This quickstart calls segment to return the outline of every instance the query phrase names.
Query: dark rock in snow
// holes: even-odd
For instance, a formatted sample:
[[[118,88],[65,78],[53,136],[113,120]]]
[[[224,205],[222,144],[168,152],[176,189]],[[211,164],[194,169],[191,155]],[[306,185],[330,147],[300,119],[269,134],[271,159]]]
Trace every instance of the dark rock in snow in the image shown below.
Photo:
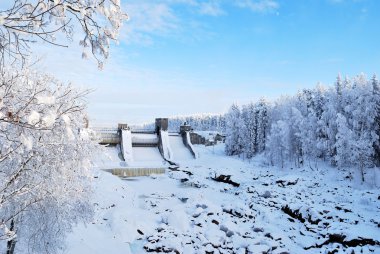
[[[221,231],[226,232],[228,231],[228,228],[226,226],[222,225],[221,224],[220,229]]]
[[[341,244],[345,247],[355,247],[359,246],[370,245],[374,246],[375,245],[380,246],[380,242],[372,239],[370,239],[359,237],[356,239],[345,241],[346,236],[342,234],[330,234],[325,242],[304,248],[306,250],[313,248],[320,248],[325,245],[327,245],[333,243],[337,243]]]
[[[227,237],[231,237],[233,234],[234,236],[234,232],[230,231],[227,231],[226,234]]]
[[[217,225],[219,225],[219,222],[215,220],[211,220],[213,221],[211,222]]]
[[[186,203],[187,202],[189,198],[178,198],[181,202]]]
[[[276,181],[276,185],[277,184],[281,187],[289,186],[292,185],[296,185],[298,182],[299,178],[298,177],[295,181],[279,180]]]
[[[271,193],[268,191],[264,191],[266,192],[262,195],[261,196],[261,197],[266,198],[270,198],[271,197]]]
[[[204,204],[200,205],[202,204],[197,204],[196,206],[197,208],[200,207],[203,209],[209,208],[208,207],[208,206]]]
[[[231,177],[231,175],[222,175],[216,176],[215,174],[215,177],[211,177],[212,180],[219,182],[221,182],[233,185],[235,187],[239,187],[240,185],[239,183],[235,182],[230,179]]]
[[[242,218],[243,218],[243,215],[240,213],[234,210],[230,209],[231,210],[223,209],[223,212],[225,212],[235,217]]]
[[[312,219],[310,213],[307,218],[304,218],[300,212],[299,210],[293,210],[287,205],[281,208],[282,211],[287,214],[291,217],[298,220],[303,223],[304,223],[307,221],[312,224],[316,225],[322,220],[318,219],[314,220]]]

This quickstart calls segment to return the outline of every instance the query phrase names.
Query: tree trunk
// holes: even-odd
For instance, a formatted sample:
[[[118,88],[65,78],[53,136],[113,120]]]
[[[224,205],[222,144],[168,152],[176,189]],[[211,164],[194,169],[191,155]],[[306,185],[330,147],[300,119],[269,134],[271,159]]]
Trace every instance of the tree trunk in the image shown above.
[[[13,254],[15,249],[16,242],[16,238],[15,237],[13,238],[12,239],[7,241],[7,250],[6,254]],[[15,230],[14,221],[14,220],[11,221],[10,230],[13,231]]]
[[[364,183],[365,179],[364,174],[364,164],[361,160],[360,164],[360,168],[361,172],[362,183]]]

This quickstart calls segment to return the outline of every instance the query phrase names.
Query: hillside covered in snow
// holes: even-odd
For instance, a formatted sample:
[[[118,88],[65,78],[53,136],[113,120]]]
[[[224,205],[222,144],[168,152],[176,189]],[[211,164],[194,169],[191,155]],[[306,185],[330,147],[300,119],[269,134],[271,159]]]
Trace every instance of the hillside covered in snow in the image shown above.
[[[236,157],[228,157],[224,155],[224,143],[213,147],[196,146],[200,159],[182,161],[178,169],[168,169],[165,174],[122,179],[100,170],[96,171],[94,180],[95,192],[92,198],[92,203],[95,209],[95,216],[92,222],[86,225],[78,225],[68,237],[66,253],[270,253],[380,253],[380,171],[375,169],[366,173],[366,182],[362,184],[358,170],[338,170],[327,166],[278,169],[268,165],[260,156],[246,162]]]

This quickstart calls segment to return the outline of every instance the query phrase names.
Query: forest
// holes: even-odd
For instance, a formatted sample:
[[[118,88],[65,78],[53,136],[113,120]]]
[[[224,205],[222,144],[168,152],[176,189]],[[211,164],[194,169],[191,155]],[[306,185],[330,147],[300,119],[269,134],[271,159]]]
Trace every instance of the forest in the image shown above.
[[[353,78],[338,76],[334,85],[328,88],[318,85],[313,89],[305,89],[292,96],[284,96],[271,103],[263,99],[258,102],[242,106],[232,105],[226,116],[226,155],[238,155],[244,158],[250,158],[262,152],[272,165],[277,165],[283,168],[287,164],[298,167],[306,163],[311,167],[317,166],[318,161],[326,161],[337,168],[356,167],[360,169],[363,177],[363,170],[379,165],[380,154],[379,143],[379,131],[380,104],[379,82],[375,74],[369,81],[363,73]]]

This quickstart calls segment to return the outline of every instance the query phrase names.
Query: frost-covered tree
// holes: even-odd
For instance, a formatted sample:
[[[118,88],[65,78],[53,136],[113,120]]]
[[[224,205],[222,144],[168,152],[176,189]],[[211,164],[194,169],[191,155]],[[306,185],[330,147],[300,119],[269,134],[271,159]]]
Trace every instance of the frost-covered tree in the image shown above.
[[[378,79],[376,75],[374,75],[371,79],[372,90],[372,94],[374,102],[375,117],[374,126],[374,131],[378,138],[374,142],[373,147],[374,145],[374,162],[378,167],[380,164],[380,84]]]
[[[289,148],[290,143],[289,140],[290,136],[289,129],[290,131],[289,125],[285,121],[279,120],[277,122],[273,123],[271,129],[270,133],[268,137],[267,146],[268,146],[267,153],[272,165],[281,165],[281,168],[283,168],[290,155],[291,152]]]
[[[240,155],[243,151],[244,143],[243,134],[242,129],[243,131],[243,121],[242,121],[240,108],[235,104],[233,104],[226,115],[226,132],[225,151],[227,155]]]
[[[321,141],[324,145],[326,156],[330,161],[332,165],[336,165],[335,157],[336,153],[336,147],[335,147],[337,131],[337,124],[336,120],[338,112],[337,105],[337,95],[331,88],[328,92],[329,94],[327,99],[327,103],[323,106],[323,111],[320,122],[323,134],[324,134]]]
[[[76,29],[81,30],[83,35],[79,42],[84,49],[83,54],[83,58],[87,54],[86,49],[89,48],[101,68],[103,59],[108,58],[110,41],[116,40],[121,27],[122,23],[127,17],[122,11],[120,5],[120,0],[12,0],[2,4],[6,8],[0,11],[0,55],[3,67],[5,61],[13,62],[21,60],[22,64],[29,57],[30,49],[30,44],[37,41],[46,42],[52,45],[65,46],[63,40],[57,40],[60,32],[69,40],[73,39],[73,34]]]
[[[296,167],[300,167],[303,163],[304,152],[303,145],[303,140],[307,139],[304,130],[304,119],[301,112],[296,108],[292,106],[291,113],[289,124],[290,129],[289,130],[289,146],[288,150],[290,150],[290,154],[294,161]]]
[[[335,143],[336,151],[335,159],[338,167],[342,167],[351,165],[357,158],[352,157],[356,154],[356,148],[355,144],[354,135],[352,131],[349,127],[346,118],[342,114],[338,113],[336,118],[337,126],[336,145]]]
[[[255,105],[252,103],[243,106],[241,112],[241,117],[243,125],[241,127],[241,131],[242,139],[244,140],[243,145],[243,151],[245,155],[245,157],[250,158],[251,158],[256,154],[257,150],[257,118]]]
[[[308,131],[314,133],[311,135],[315,135],[314,152],[311,152],[311,158],[314,158],[316,160],[319,158],[325,160],[327,156],[326,141],[327,134],[326,134],[322,118],[324,111],[324,107],[327,103],[326,94],[326,89],[319,83],[314,90],[313,102],[314,108],[308,112],[308,117],[311,120],[306,123],[309,125]]]
[[[241,134],[243,142],[243,152],[246,158],[251,158],[255,155],[264,151],[266,144],[266,138],[268,130],[268,103],[263,99],[259,100],[261,101],[255,103],[251,103],[242,107],[241,113],[241,117],[243,125],[241,127]]]
[[[269,131],[269,110],[269,103],[264,99],[260,99],[258,103],[256,105],[257,111],[256,109],[257,119],[257,149],[256,147],[257,153],[260,153],[264,151],[266,146],[266,142],[267,134]]]
[[[18,249],[35,253],[54,253],[58,248],[63,246],[64,237],[74,224],[81,221],[88,221],[92,214],[92,210],[89,198],[91,186],[90,157],[96,146],[91,139],[91,132],[86,128],[85,99],[86,91],[82,92],[69,85],[62,84],[51,77],[24,69],[20,71],[5,70],[0,77],[0,252],[12,253]]]
[[[351,96],[351,106],[349,110],[351,114],[350,118],[356,146],[355,153],[352,157],[356,159],[356,164],[360,169],[362,174],[362,179],[364,182],[364,173],[363,171],[365,167],[373,166],[374,163],[373,158],[375,151],[376,142],[378,141],[379,137],[377,133],[377,128],[378,124],[376,120],[378,116],[377,105],[377,99],[373,90],[373,84],[367,80],[364,74],[361,74],[353,80],[354,88],[350,90]]]

